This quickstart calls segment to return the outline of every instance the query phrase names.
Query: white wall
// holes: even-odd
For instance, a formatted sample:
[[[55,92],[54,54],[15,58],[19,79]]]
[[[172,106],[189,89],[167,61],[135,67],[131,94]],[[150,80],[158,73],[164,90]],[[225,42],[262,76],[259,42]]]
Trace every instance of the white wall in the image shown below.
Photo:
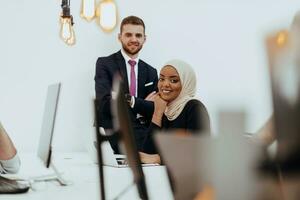
[[[143,59],[159,69],[166,60],[173,58],[180,58],[189,62],[196,70],[199,82],[198,96],[205,103],[211,116],[213,128],[216,131],[217,119],[217,112],[222,109],[244,109],[247,113],[247,132],[255,132],[272,112],[265,52],[263,42],[266,33],[277,28],[288,27],[294,14],[300,7],[300,2],[296,0],[260,1],[250,1],[224,0],[220,3],[216,0],[162,1],[154,0],[150,1],[142,0],[116,0],[118,6],[120,18],[130,15],[142,16],[146,24],[147,41],[141,55]],[[94,132],[91,126],[92,118],[92,109],[91,102],[94,95],[94,84],[93,79],[95,67],[95,62],[98,56],[108,55],[118,50],[120,46],[117,39],[118,28],[110,34],[104,33],[93,22],[87,23],[79,17],[80,1],[71,1],[71,11],[74,17],[77,43],[74,47],[68,47],[58,37],[59,26],[58,21],[61,0],[11,0],[1,2],[0,11],[1,26],[0,39],[0,119],[10,134],[20,151],[31,151],[36,149],[39,137],[44,106],[47,85],[59,81],[63,83],[54,138],[55,149],[66,151],[81,151],[85,149],[85,139]]]

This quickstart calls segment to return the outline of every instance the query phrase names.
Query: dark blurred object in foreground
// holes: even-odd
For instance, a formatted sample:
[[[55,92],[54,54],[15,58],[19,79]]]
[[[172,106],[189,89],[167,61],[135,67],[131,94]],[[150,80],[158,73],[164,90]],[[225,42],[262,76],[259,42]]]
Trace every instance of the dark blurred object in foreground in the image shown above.
[[[295,33],[296,29],[292,29],[291,31],[282,30],[266,38],[266,44],[269,61],[269,68],[272,92],[274,111],[274,130],[278,145],[276,157],[273,164],[279,166],[284,173],[289,173],[300,172],[300,122],[299,124],[300,115],[300,45]],[[272,168],[271,164],[269,167]]]

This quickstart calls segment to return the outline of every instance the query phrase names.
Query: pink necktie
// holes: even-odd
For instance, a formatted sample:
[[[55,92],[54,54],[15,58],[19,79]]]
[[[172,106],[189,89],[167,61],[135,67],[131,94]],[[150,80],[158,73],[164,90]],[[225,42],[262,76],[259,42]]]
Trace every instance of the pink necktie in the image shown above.
[[[128,63],[129,63],[131,67],[130,76],[130,88],[129,86],[130,94],[131,96],[135,96],[136,92],[136,77],[134,67],[136,65],[136,61],[132,60],[129,60]]]

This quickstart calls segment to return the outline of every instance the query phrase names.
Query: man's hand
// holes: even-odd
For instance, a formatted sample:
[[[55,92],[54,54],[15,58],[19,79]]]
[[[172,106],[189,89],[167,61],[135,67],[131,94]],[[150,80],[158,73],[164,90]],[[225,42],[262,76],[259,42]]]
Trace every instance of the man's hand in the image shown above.
[[[132,107],[133,102],[132,101],[132,96],[130,94],[126,93],[125,96],[125,98],[130,107]]]

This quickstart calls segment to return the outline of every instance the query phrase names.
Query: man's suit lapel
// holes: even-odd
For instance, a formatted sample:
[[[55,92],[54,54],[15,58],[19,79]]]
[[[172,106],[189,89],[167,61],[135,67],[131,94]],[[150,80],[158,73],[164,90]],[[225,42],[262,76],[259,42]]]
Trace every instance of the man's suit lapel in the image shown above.
[[[146,82],[147,71],[146,70],[145,64],[143,62],[139,61],[138,66],[138,97],[144,98],[145,97],[145,93],[144,86]]]
[[[120,50],[116,54],[116,59],[119,70],[121,74],[121,76],[123,79],[124,84],[125,88],[124,89],[127,94],[129,91],[128,80],[126,67],[125,60],[122,55]]]

